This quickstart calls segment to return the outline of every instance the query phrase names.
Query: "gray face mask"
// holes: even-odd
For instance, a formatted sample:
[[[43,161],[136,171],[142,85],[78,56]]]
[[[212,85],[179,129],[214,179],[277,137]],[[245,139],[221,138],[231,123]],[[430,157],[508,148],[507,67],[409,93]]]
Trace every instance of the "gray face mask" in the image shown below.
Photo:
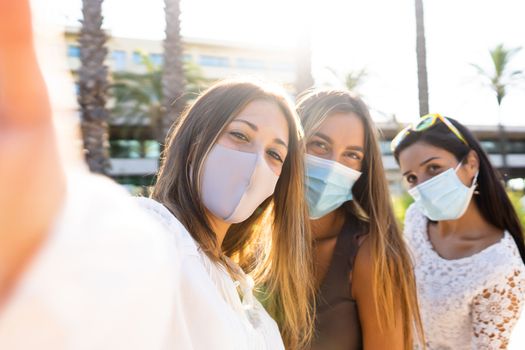
[[[217,217],[229,223],[238,223],[246,220],[265,199],[272,195],[279,177],[270,169],[262,154],[242,152],[216,144],[212,149],[204,163],[201,181],[201,195],[204,206]]]

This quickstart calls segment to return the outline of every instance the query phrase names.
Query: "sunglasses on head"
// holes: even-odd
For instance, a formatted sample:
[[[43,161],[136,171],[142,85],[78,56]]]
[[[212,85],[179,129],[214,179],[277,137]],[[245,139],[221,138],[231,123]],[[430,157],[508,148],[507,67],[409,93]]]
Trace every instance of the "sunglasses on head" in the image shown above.
[[[419,119],[419,121],[411,124],[399,132],[394,138],[391,143],[391,149],[393,153],[399,145],[410,133],[415,132],[421,132],[428,129],[433,126],[438,122],[436,121],[441,121],[451,132],[455,134],[456,137],[466,145],[469,146],[468,143],[456,127],[445,117],[444,117],[439,114],[427,114]]]

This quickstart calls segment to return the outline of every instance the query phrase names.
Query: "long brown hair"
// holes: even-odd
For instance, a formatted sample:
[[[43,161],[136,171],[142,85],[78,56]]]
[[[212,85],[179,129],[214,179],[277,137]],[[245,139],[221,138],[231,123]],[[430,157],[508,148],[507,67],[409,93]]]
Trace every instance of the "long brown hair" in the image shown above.
[[[412,263],[401,233],[394,216],[378,140],[378,132],[363,101],[349,91],[327,89],[307,90],[298,97],[297,110],[299,114],[308,140],[320,126],[328,116],[338,113],[352,113],[358,116],[364,125],[365,133],[365,149],[360,178],[353,187],[354,200],[343,204],[350,219],[358,220],[368,234],[371,243],[373,266],[372,282],[373,286],[373,296],[381,328],[395,326],[397,312],[401,314],[405,348],[410,350],[413,345],[414,325],[421,337],[423,335],[419,311]]]
[[[285,345],[290,349],[299,349],[308,342],[312,334],[313,314],[311,303],[314,292],[312,281],[310,235],[306,205],[303,200],[304,188],[304,169],[303,162],[304,152],[302,129],[298,118],[283,94],[271,88],[250,82],[229,80],[221,82],[209,88],[182,115],[180,120],[168,136],[157,181],[151,196],[169,208],[188,230],[211,260],[227,266],[222,256],[232,257],[253,276],[257,287],[264,290],[266,308],[279,324]],[[287,119],[289,130],[288,153],[273,195],[269,198],[244,222],[231,225],[220,248],[205,212],[200,193],[199,182],[204,161],[224,129],[247,104],[256,100],[271,101],[278,105]]]

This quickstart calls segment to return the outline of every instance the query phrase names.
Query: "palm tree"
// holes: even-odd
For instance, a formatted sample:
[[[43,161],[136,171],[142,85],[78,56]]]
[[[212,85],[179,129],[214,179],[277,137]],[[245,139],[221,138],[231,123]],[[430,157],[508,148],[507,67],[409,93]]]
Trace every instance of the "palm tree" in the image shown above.
[[[423,0],[415,0],[416,28],[416,50],[417,56],[418,78],[419,104],[419,109],[420,117],[429,113],[428,84],[427,68],[426,63],[426,44],[424,23]]]
[[[106,104],[107,74],[108,70],[104,63],[107,53],[105,45],[107,38],[101,27],[103,19],[101,9],[103,0],[82,0],[82,8],[83,18],[79,37],[81,65],[79,69],[79,92],[78,101],[81,108],[81,127],[86,159],[91,171],[104,174],[108,172],[110,166],[109,159],[108,124],[108,112],[105,106]]]
[[[159,65],[155,65],[149,56],[141,53],[141,62],[146,68],[146,73],[116,72],[112,74],[113,82],[109,89],[112,104],[110,121],[112,125],[119,125],[121,130],[127,127],[135,132],[131,138],[144,139],[142,132],[144,126],[149,128],[156,139],[162,141],[165,136],[162,122],[164,117],[164,94],[162,86],[163,68]],[[208,82],[203,76],[199,66],[192,62],[188,62],[183,65],[186,84],[186,89],[183,101],[185,103],[193,96],[197,95],[199,91],[206,87]]]
[[[366,68],[362,68],[357,70],[349,71],[342,75],[335,69],[331,67],[327,66],[325,68],[336,80],[340,82],[340,85],[345,87],[349,90],[354,92],[358,91],[360,86],[364,83],[365,80],[368,75]]]
[[[513,48],[505,48],[503,44],[496,45],[496,47],[489,51],[493,69],[489,71],[484,69],[480,66],[475,64],[471,64],[486,81],[488,81],[488,86],[494,91],[498,106],[498,127],[500,139],[500,149],[502,156],[503,174],[505,179],[508,172],[507,157],[507,136],[501,118],[501,104],[507,93],[508,87],[515,83],[518,78],[522,77],[524,71],[518,70],[510,70],[509,64],[513,56],[521,50],[521,47]]]
[[[357,70],[348,72],[345,76],[345,86],[351,91],[356,91],[363,84],[366,77],[367,77],[368,73],[363,67],[362,69]]]
[[[166,27],[165,31],[166,35],[164,42],[164,66],[162,75],[163,107],[164,116],[161,120],[161,134],[158,140],[162,145],[170,128],[184,109],[185,103],[182,97],[184,93],[184,82],[182,58],[182,43],[180,31],[180,0],[165,0],[165,11]]]

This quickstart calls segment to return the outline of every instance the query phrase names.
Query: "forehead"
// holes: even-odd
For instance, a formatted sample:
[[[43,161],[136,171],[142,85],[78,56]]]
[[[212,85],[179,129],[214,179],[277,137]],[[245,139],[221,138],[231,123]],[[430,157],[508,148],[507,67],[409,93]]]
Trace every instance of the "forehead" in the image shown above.
[[[279,138],[288,143],[288,131],[289,127],[288,122],[280,106],[276,102],[267,100],[255,100],[248,103],[233,120],[241,119],[249,122],[257,126],[259,132],[275,138]]]
[[[446,150],[429,144],[424,142],[416,142],[401,151],[399,155],[399,160],[400,166],[402,170],[416,170],[420,163],[430,158],[434,157],[438,157],[441,161],[453,163],[457,161],[454,155]]]
[[[328,116],[322,123],[315,132],[319,132],[331,138],[334,142],[341,143],[346,143],[354,145],[359,145],[363,146],[365,135],[363,121],[355,113],[349,112],[343,113],[337,112]]]

